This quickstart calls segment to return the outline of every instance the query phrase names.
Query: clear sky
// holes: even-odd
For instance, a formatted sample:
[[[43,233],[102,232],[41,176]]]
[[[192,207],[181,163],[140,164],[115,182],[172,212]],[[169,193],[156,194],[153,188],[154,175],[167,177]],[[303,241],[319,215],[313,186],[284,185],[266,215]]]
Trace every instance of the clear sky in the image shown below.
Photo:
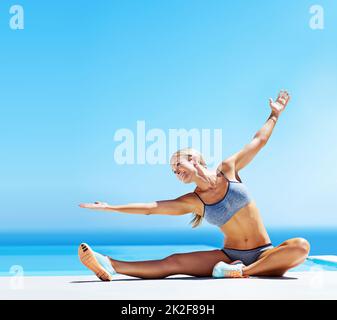
[[[79,230],[187,228],[192,216],[148,216],[95,212],[77,208],[78,203],[98,200],[116,204],[169,199],[193,190],[191,185],[181,185],[173,175],[168,165],[117,165],[113,154],[117,145],[113,138],[117,130],[125,128],[135,132],[137,121],[145,121],[148,129],[158,128],[167,134],[171,128],[223,129],[222,154],[224,158],[244,147],[269,116],[268,98],[276,95],[279,89],[286,88],[292,95],[292,101],[280,119],[268,144],[247,168],[241,171],[241,178],[248,186],[259,207],[267,227],[306,227],[337,226],[337,152],[336,147],[337,121],[337,1],[314,1],[324,8],[324,30],[314,30],[309,26],[311,1],[276,0],[272,1],[176,0],[70,1],[62,0],[36,1],[20,0],[14,1],[2,0],[0,4],[0,182],[0,230]],[[9,9],[15,3],[24,7],[24,30],[11,30],[8,23],[10,18]],[[201,228],[214,228],[205,222]]]

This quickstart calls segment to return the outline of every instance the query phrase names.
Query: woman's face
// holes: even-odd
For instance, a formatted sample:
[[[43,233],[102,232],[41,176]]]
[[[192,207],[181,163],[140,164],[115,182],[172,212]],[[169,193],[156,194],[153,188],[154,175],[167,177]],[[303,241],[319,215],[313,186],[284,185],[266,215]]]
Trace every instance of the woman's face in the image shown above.
[[[171,166],[173,171],[178,179],[182,182],[187,184],[193,182],[193,179],[197,172],[197,171],[193,164],[193,159],[188,160],[186,156],[182,156],[176,157],[178,156],[173,156],[171,160]]]

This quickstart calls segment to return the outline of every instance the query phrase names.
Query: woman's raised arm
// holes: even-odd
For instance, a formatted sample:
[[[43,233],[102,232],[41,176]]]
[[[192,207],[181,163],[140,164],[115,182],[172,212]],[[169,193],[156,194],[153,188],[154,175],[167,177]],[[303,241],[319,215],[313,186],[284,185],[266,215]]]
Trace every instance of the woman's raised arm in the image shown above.
[[[230,166],[232,168],[237,172],[247,165],[265,145],[269,139],[272,133],[279,116],[284,110],[290,99],[290,97],[287,91],[281,91],[278,96],[277,100],[274,102],[271,98],[269,101],[270,106],[272,110],[271,114],[261,129],[256,133],[254,137],[250,143],[244,146],[244,148],[227,159],[223,161],[222,168],[224,170]]]
[[[111,205],[105,202],[83,203],[79,205],[81,208],[85,208],[94,210],[98,210],[118,212],[122,213],[143,214],[148,215],[153,214],[176,215],[181,215],[197,211],[196,210],[195,205],[196,205],[195,198],[191,192],[175,199],[158,201],[153,202],[149,203],[134,203],[123,205]]]

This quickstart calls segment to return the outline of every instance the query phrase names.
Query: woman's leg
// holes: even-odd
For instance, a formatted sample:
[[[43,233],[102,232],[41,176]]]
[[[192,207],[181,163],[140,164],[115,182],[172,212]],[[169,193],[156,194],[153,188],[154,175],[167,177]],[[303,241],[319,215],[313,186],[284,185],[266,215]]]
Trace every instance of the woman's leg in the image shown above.
[[[272,249],[267,250],[261,254],[258,260],[252,264],[243,268],[243,275],[250,276],[248,275],[257,276],[281,276],[290,269],[295,267],[300,264],[304,262],[308,255],[310,250],[310,246],[308,241],[302,238],[294,238],[284,242],[280,245]]]
[[[228,257],[227,258],[221,250],[212,250],[210,251],[201,251],[189,253],[183,253],[173,254],[161,260],[152,260],[136,262],[129,262],[121,261],[110,258],[111,263],[116,272],[122,274],[147,279],[153,279],[164,278],[171,275],[179,274],[183,274],[200,277],[208,277],[212,276],[213,267],[218,262],[223,261],[227,263],[231,263]]]

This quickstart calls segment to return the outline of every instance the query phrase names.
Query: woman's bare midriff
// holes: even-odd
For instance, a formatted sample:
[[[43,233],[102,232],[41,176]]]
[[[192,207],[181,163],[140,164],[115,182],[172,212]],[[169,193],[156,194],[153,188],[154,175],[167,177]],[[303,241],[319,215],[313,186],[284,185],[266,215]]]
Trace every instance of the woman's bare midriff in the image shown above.
[[[255,248],[267,244],[271,242],[255,202],[254,200],[246,206],[235,213],[233,217],[222,226],[220,228],[224,235],[224,247],[235,249],[246,250]],[[199,193],[207,203],[214,203],[223,198],[227,191],[225,192],[229,187],[226,179],[217,179],[217,188],[203,192],[201,192],[196,189]],[[204,207],[200,201],[201,200],[197,200],[196,206],[201,215],[203,215]],[[225,176],[233,177],[235,173],[227,172]],[[236,176],[232,180],[241,180]]]
[[[264,226],[261,216],[257,207],[254,201],[238,211],[227,223],[220,227],[225,236],[224,243],[224,247],[229,248],[235,249],[246,250],[258,247],[267,244],[271,242],[267,232]]]

